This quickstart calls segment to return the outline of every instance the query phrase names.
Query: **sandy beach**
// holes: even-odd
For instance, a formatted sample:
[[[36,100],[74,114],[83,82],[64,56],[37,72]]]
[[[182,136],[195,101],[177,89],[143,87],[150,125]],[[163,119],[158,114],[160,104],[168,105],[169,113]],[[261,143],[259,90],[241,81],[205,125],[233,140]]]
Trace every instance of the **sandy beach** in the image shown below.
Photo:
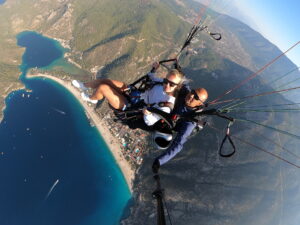
[[[68,90],[74,95],[84,108],[85,110],[103,138],[114,157],[120,168],[131,192],[132,192],[132,183],[134,176],[134,172],[131,168],[129,164],[125,159],[121,153],[119,144],[117,140],[111,133],[108,128],[104,124],[104,123],[99,117],[94,110],[94,108],[90,106],[85,102],[81,99],[80,92],[78,89],[73,86],[72,85],[70,81],[65,81],[50,75],[44,74],[36,74],[38,75],[30,76],[27,75],[28,78],[37,77],[45,77],[50,79],[58,83],[64,87]]]

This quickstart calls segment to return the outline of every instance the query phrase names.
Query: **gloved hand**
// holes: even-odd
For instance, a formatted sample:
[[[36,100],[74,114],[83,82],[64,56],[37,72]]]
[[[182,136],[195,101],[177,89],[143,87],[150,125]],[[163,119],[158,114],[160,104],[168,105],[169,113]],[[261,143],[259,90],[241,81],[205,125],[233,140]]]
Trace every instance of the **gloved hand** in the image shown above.
[[[160,166],[159,160],[157,159],[156,158],[152,165],[152,172],[156,174],[158,173]]]

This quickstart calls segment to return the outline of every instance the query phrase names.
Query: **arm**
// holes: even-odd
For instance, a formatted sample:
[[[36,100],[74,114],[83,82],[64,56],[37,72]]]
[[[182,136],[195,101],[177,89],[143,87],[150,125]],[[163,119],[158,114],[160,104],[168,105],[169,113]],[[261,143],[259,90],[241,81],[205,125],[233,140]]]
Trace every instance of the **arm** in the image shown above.
[[[195,123],[191,122],[183,121],[185,122],[182,122],[181,126],[176,136],[171,145],[163,154],[156,158],[156,160],[158,160],[160,165],[162,165],[166,163],[178,154],[182,149],[184,144],[187,140],[187,139],[191,134],[196,125]]]
[[[145,110],[143,111],[144,115],[143,117],[145,122],[148,126],[150,126],[154,125],[157,121],[161,119],[162,118],[158,115],[154,113],[149,112],[148,110]],[[168,107],[159,107],[159,109],[167,113],[170,113],[171,111],[172,110]]]

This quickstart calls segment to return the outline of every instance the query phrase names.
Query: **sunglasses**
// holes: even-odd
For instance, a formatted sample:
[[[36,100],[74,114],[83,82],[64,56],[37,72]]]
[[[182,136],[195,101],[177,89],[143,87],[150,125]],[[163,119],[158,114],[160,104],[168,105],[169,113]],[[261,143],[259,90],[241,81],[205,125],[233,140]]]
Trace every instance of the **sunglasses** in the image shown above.
[[[192,91],[191,89],[191,94],[192,94],[194,99],[201,102],[202,103],[204,103],[199,97],[194,89]]]
[[[171,86],[169,87],[174,87],[178,85],[178,84],[175,83],[165,78],[164,80],[163,78],[163,84],[167,84],[165,85],[169,84]]]

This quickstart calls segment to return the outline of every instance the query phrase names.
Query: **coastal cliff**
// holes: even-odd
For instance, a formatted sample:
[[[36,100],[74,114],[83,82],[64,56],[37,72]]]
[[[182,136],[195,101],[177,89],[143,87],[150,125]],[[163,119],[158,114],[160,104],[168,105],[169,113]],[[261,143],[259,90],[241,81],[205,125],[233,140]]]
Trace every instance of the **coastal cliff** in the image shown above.
[[[5,4],[0,6],[0,28],[6,32],[0,32],[0,76],[0,108],[4,108],[4,99],[11,91],[23,87],[19,80],[20,72],[18,68],[24,49],[17,45],[16,35],[23,31],[32,30],[59,41],[63,47],[69,49],[65,56],[67,61],[78,68],[79,73],[70,73],[59,67],[47,72],[64,80],[78,79],[89,80],[99,77],[105,77],[122,80],[129,83],[149,71],[152,62],[168,58],[178,51],[192,25],[202,5],[193,1],[169,0],[133,0],[129,1],[111,0],[100,1],[60,0],[49,1],[43,0],[8,0]],[[295,171],[267,155],[251,150],[244,144],[238,143],[239,152],[235,157],[225,160],[218,156],[217,150],[223,134],[205,128],[204,131],[191,138],[182,151],[174,160],[161,169],[162,184],[166,191],[166,197],[176,224],[276,224],[281,211],[289,209],[282,204],[295,205],[299,198],[299,194],[293,199],[284,193],[281,183],[285,182],[285,193],[299,189],[299,183],[293,178]],[[210,39],[206,33],[201,33],[197,38],[181,62],[185,73],[193,81],[192,86],[202,86],[207,87],[211,100],[251,74],[281,53],[279,49],[250,27],[228,16],[209,11],[206,16],[208,23],[212,24],[208,29],[221,33],[223,38],[219,43]],[[143,163],[134,165],[137,170],[133,182],[134,203],[129,217],[122,222],[127,225],[154,224],[156,209],[151,194],[155,187],[151,171],[152,159],[161,153],[157,150],[149,148],[143,155]],[[235,125],[235,132],[244,137],[280,154],[279,150],[272,144],[256,139],[257,134],[265,134],[264,130],[258,128]],[[268,80],[261,76],[237,92],[233,97],[244,96],[264,90],[271,91],[273,87],[265,84]],[[263,122],[271,122],[280,127],[286,127],[285,121],[294,121],[295,115],[269,113],[271,114],[257,116]],[[280,64],[269,68],[265,73],[271,74],[269,80],[296,67],[287,57],[283,57]],[[290,102],[278,94],[275,99],[258,100],[256,104],[284,102]],[[296,143],[280,135],[280,141],[294,149]],[[217,120],[212,123],[223,128],[225,123]],[[101,107],[98,113],[104,115],[108,107]],[[278,138],[276,133],[267,133],[268,138]],[[254,118],[249,112],[245,118]],[[295,77],[300,75],[296,72]]]

